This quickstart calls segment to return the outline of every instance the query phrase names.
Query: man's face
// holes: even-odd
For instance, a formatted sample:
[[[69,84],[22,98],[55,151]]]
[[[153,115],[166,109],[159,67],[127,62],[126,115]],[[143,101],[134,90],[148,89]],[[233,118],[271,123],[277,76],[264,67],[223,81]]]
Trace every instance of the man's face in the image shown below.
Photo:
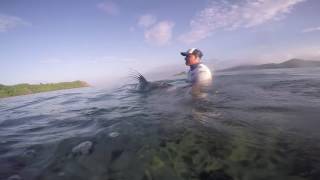
[[[192,54],[188,54],[185,58],[185,62],[186,60],[185,64],[188,66],[198,63],[198,59],[196,55]]]

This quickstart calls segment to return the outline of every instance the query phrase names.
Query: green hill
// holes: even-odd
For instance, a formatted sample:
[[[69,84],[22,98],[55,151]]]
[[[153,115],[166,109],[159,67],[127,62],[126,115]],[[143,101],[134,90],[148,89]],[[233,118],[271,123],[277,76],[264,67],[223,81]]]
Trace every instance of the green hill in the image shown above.
[[[320,61],[305,60],[299,59],[292,59],[279,63],[272,63],[257,65],[247,65],[237,66],[230,68],[222,70],[219,71],[227,71],[244,70],[250,70],[267,69],[271,69],[290,68],[305,68],[316,67],[320,67]]]
[[[15,96],[31,94],[43,92],[59,90],[77,88],[86,87],[90,86],[86,82],[82,81],[74,81],[72,82],[50,83],[45,84],[39,83],[41,84],[20,84],[9,86],[4,85],[0,84],[0,98]]]

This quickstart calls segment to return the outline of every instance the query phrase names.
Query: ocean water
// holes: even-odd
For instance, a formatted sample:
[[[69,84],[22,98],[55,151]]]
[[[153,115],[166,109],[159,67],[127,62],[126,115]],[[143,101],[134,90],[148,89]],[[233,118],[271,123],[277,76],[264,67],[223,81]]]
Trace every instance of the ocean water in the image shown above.
[[[28,180],[154,180],[162,179],[171,180],[282,180],[320,180],[320,68],[302,69],[285,69],[215,73],[213,85],[205,98],[200,99],[192,98],[189,88],[182,88],[185,84],[184,79],[163,80],[163,82],[172,84],[172,87],[145,92],[137,91],[135,82],[112,90],[85,88],[52,92],[0,99],[0,179],[14,178]],[[90,145],[86,152],[77,151],[77,146],[84,142]]]

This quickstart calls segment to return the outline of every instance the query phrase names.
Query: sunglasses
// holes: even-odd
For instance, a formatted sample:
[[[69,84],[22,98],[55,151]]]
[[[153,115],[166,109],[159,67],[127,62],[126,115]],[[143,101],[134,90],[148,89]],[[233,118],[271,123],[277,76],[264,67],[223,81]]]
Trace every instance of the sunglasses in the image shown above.
[[[185,60],[186,60],[192,55],[187,55],[186,57],[185,55]]]

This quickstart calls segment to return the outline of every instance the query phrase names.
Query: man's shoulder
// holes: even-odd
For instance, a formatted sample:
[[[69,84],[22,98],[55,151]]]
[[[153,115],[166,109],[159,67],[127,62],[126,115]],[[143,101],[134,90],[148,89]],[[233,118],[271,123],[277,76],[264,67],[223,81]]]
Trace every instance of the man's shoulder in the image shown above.
[[[211,71],[210,70],[206,65],[201,63],[202,64],[199,64],[198,68],[199,66],[199,70],[207,71]]]

